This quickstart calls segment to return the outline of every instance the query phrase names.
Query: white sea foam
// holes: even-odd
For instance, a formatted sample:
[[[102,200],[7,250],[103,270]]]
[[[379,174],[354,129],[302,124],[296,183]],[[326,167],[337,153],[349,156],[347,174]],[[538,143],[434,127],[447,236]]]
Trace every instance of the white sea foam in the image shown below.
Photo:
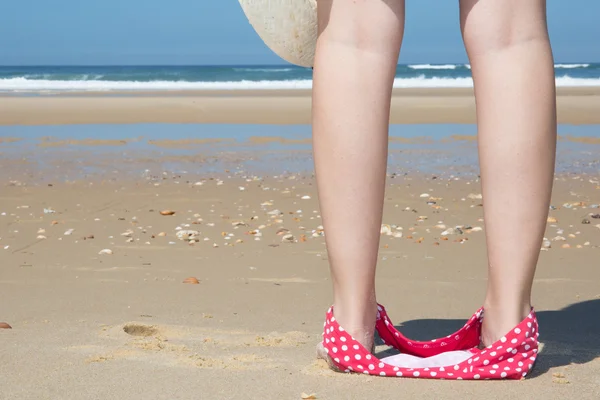
[[[415,70],[428,70],[426,69],[433,70],[453,70],[457,68],[457,65],[450,64],[442,65],[422,64],[418,64],[420,65],[408,65],[408,68]]]
[[[115,91],[190,90],[255,90],[308,89],[312,87],[312,80],[260,81],[195,82],[175,81],[159,81],[145,82],[123,81],[76,80],[72,81],[50,80],[19,78],[0,79],[0,91],[9,92],[36,92],[59,91]],[[395,78],[393,87],[400,88],[473,87],[472,78],[441,78],[437,77],[429,78],[421,76],[412,78]],[[557,86],[572,87],[600,86],[600,78],[574,78],[566,76],[557,78]]]
[[[394,88],[418,88],[422,87],[426,88],[445,87],[473,87],[473,82],[471,78],[440,78],[438,77],[426,78],[422,75],[414,78],[396,78],[394,81]]]
[[[586,68],[590,66],[590,64],[557,64],[553,66],[555,67],[553,68],[562,69],[569,69],[582,68]],[[465,64],[464,67],[468,69],[471,69],[471,64]]]
[[[557,64],[556,63],[555,68],[560,69],[570,69],[583,68],[587,68],[591,65],[589,64]],[[466,69],[471,69],[471,65],[470,64],[465,64],[464,67],[468,68]]]
[[[590,64],[557,64],[556,63],[555,68],[560,69],[569,69],[582,68],[586,68],[590,66]]]
[[[24,78],[9,78],[7,79],[0,79],[0,91],[43,91],[47,90],[60,91],[100,91],[123,90],[200,90],[255,89],[310,89],[312,85],[311,80],[267,81],[241,81],[207,82],[167,81],[152,81],[148,82],[128,81],[71,80],[32,80]]]
[[[233,68],[234,71],[239,72],[289,72],[294,70],[291,68]]]

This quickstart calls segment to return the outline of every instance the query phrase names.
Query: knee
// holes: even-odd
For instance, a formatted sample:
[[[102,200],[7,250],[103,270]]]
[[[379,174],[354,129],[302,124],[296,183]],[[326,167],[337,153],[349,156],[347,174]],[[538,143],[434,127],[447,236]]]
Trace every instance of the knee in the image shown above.
[[[545,0],[522,1],[518,0],[461,0],[461,27],[466,50],[472,55],[491,52],[497,52],[536,41],[549,41],[546,20]]]
[[[358,0],[319,0],[317,4],[318,8],[320,37],[344,43],[353,47],[365,48],[375,50],[380,47],[387,47],[390,42],[394,43],[401,39],[404,22],[404,0],[384,0],[380,1]]]

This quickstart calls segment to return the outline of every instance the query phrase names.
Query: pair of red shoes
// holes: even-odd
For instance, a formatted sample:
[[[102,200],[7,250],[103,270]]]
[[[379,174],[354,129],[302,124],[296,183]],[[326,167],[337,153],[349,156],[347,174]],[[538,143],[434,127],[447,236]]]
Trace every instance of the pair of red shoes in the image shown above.
[[[484,312],[483,308],[477,311],[459,331],[446,337],[425,342],[413,341],[405,337],[394,327],[383,306],[378,305],[376,329],[384,343],[397,349],[400,353],[419,361],[413,367],[390,363],[394,356],[380,361],[352,337],[337,323],[331,307],[327,312],[322,344],[332,366],[339,371],[361,373],[391,377],[405,377],[435,379],[473,380],[496,379],[523,379],[531,370],[536,360],[539,345],[538,338],[538,323],[534,310],[516,327],[495,343],[483,349],[479,349],[481,328]],[[462,351],[461,361],[448,365],[440,365],[440,358],[443,354]],[[432,366],[426,366],[429,358]]]

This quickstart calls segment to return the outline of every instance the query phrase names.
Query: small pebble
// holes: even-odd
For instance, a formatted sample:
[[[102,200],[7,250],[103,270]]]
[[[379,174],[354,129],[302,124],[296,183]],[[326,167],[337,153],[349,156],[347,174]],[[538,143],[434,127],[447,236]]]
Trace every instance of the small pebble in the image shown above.
[[[384,224],[381,226],[380,233],[380,234],[391,235],[392,233],[392,229],[390,225]]]
[[[178,230],[176,234],[179,240],[185,241],[198,240],[199,232],[194,230]]]
[[[282,237],[282,242],[292,243],[296,240],[294,236],[291,234],[287,234]]]
[[[444,236],[460,234],[463,234],[463,232],[460,228],[456,227],[458,228],[449,228],[442,232],[441,235]]]

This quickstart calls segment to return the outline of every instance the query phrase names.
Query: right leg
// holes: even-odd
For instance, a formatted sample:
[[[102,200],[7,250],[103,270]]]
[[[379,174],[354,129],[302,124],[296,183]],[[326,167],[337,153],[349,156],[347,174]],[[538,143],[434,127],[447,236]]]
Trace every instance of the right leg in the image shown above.
[[[490,345],[519,323],[530,311],[532,285],[547,218],[552,187],[556,146],[556,107],[553,59],[547,30],[545,0],[461,0],[461,24],[466,47],[472,67],[476,95],[479,149],[488,253],[488,266],[489,272],[482,337],[483,344]]]
[[[376,314],[375,277],[384,196],[391,94],[404,27],[404,0],[318,0],[319,32],[314,70],[313,107],[313,140],[315,165],[320,203],[333,282],[335,315],[340,325],[369,350],[373,343]]]

